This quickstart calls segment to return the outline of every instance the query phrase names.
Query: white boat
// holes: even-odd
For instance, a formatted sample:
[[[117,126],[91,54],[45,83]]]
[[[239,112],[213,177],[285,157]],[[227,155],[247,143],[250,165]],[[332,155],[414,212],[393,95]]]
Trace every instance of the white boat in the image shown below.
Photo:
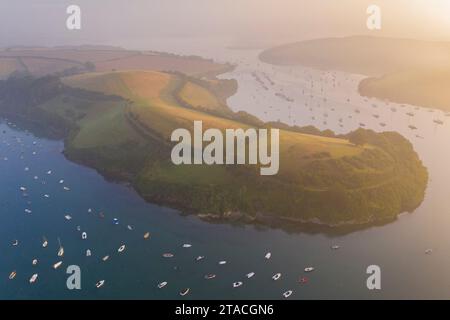
[[[31,278],[29,280],[30,283],[35,283],[38,277],[38,274],[33,274]]]
[[[210,280],[216,278],[216,275],[214,274],[208,274],[207,276],[206,274],[204,278],[207,280]]]
[[[202,256],[197,256],[195,260],[198,261],[200,261],[204,259],[206,257]]]
[[[52,173],[52,171],[50,170],[46,173],[49,175],[53,174]]]
[[[105,263],[109,258],[109,255],[107,255],[103,257],[102,259]]]
[[[23,210],[25,211],[25,213],[31,214],[32,212],[32,210],[28,209]]]
[[[73,219],[72,218],[70,215],[65,215],[65,217],[64,215],[65,219],[69,221]]]
[[[127,225],[127,229],[131,231],[133,230],[133,227],[131,225]]]
[[[147,231],[144,235],[144,239],[146,240],[149,239],[150,235],[149,231],[148,233]]]
[[[16,271],[12,271],[9,276],[9,280],[13,280],[16,276],[17,275]]]
[[[60,261],[56,263],[53,265],[53,267],[55,270],[59,268],[62,264],[64,262]]]
[[[243,285],[243,282],[234,282],[233,284],[233,288],[237,288]]]
[[[164,253],[163,256],[165,258],[171,258],[175,256],[171,253]]]
[[[50,198],[50,195],[46,194],[44,194],[44,198]]]
[[[193,246],[190,244],[183,244],[183,248],[189,248]]]
[[[95,286],[97,287],[95,288],[100,288],[104,285],[105,281],[106,280],[101,280],[97,282]]]
[[[35,266],[38,264],[38,260],[37,259],[33,259],[32,261],[32,265]]]
[[[20,187],[20,190],[24,192],[27,190],[25,187]]]
[[[19,241],[18,240],[14,240],[12,244],[14,246],[18,246],[19,245]]]
[[[118,252],[121,253],[125,250],[126,246],[124,245],[123,245],[118,248]]]
[[[337,250],[340,249],[340,246],[338,245],[334,245],[330,248],[333,250]]]
[[[292,290],[288,290],[290,291],[285,291],[287,292],[283,293],[284,298],[289,298],[293,293],[293,291]]]
[[[219,261],[219,265],[225,265],[227,262],[228,261]]]
[[[166,282],[162,282],[158,284],[158,288],[161,289],[165,287],[168,283]]]
[[[265,259],[268,259],[266,260],[270,259],[272,254],[269,252],[265,255]]]
[[[251,278],[256,274],[254,272],[251,272],[246,275],[246,276],[249,280]]]
[[[316,269],[313,267],[308,267],[303,270],[308,273],[308,272],[312,272]]]
[[[187,296],[185,295],[189,294],[190,290],[190,288],[185,288],[187,289],[183,289],[180,293],[180,296]]]
[[[70,188],[69,188],[65,186],[62,188],[66,191],[70,191]]]
[[[59,182],[61,184],[65,183],[63,182],[65,181],[61,179]]]
[[[86,252],[86,257],[90,257],[92,255],[91,250],[87,249]]]
[[[271,278],[275,281],[276,281],[280,279],[281,277],[281,273],[278,273],[276,274]]]
[[[87,239],[87,234],[88,233],[84,232],[82,234],[82,239],[85,240]]]

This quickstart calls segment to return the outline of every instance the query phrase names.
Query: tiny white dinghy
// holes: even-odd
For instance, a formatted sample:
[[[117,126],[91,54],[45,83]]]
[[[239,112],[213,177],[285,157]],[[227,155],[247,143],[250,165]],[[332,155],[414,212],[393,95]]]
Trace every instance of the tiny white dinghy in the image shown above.
[[[163,256],[165,258],[172,258],[175,256],[171,253],[164,253]]]
[[[33,259],[32,261],[32,265],[35,266],[38,264],[38,259]]]
[[[36,282],[38,277],[38,274],[33,274],[31,278],[29,280],[30,283],[32,284]]]
[[[278,273],[276,274],[271,278],[275,281],[276,281],[280,279],[281,277],[281,273]]]
[[[287,299],[288,298],[293,294],[293,291],[291,290],[286,291],[284,294],[283,292],[283,297]]]
[[[86,257],[90,257],[92,254],[90,249],[87,249],[86,252]]]
[[[125,250],[126,246],[124,245],[123,245],[118,248],[118,252],[121,253]]]
[[[82,236],[82,240],[86,240],[87,238],[87,233],[85,232],[83,232],[81,238]]]
[[[102,259],[105,263],[109,258],[109,255],[107,255],[103,257]]]
[[[233,288],[237,288],[242,286],[243,284],[243,282],[234,282],[233,284]]]
[[[64,216],[67,221],[73,220],[71,219],[73,218],[69,215],[67,214]]]
[[[43,240],[42,247],[45,248],[48,246],[48,241],[44,236]]]
[[[190,290],[190,288],[186,288],[184,289],[180,292],[180,296],[185,296],[189,294]]]
[[[168,283],[165,281],[160,283],[159,283],[157,287],[160,289],[164,288]]]
[[[53,267],[55,270],[59,268],[62,264],[64,262],[60,261],[56,263],[53,265]]]
[[[183,248],[190,248],[193,246],[190,244],[183,244]]]
[[[204,278],[207,280],[210,280],[216,278],[216,275],[214,274],[208,274],[207,276],[206,274]]]
[[[16,271],[12,271],[9,276],[9,280],[12,280],[16,277],[17,273]]]
[[[249,273],[245,276],[249,279],[253,277],[254,277],[255,273],[253,272],[251,272]]]
[[[265,255],[265,259],[269,260],[271,258],[272,254],[269,252]]]
[[[97,282],[95,286],[97,287],[95,288],[100,288],[105,284],[105,280],[101,280]]]
[[[312,272],[316,269],[313,267],[308,267],[303,270],[308,273],[311,272]]]
[[[227,261],[223,260],[224,261],[219,261],[219,265],[223,265],[227,264]]]

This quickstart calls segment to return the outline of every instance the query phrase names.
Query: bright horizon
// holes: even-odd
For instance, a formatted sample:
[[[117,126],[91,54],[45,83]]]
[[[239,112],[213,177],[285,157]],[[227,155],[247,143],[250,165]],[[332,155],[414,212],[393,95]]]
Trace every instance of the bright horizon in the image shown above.
[[[137,43],[162,38],[207,38],[226,39],[226,45],[243,46],[247,45],[264,46],[316,38],[340,36],[364,35],[450,41],[450,2],[446,0],[343,0],[338,2],[330,0],[319,0],[314,3],[302,0],[246,0],[240,1],[218,0],[213,2],[206,0],[177,1],[173,0],[135,0],[132,5],[122,1],[114,0],[93,2],[86,0],[71,1],[39,0],[32,1],[19,0],[12,2],[1,1],[0,6],[0,46],[32,45],[105,44],[125,45],[130,42]],[[68,31],[65,27],[66,14],[65,9],[72,4],[78,4],[82,10],[82,30],[75,32]],[[368,31],[365,23],[367,18],[366,9],[371,4],[379,5],[382,10],[382,29],[378,31]]]

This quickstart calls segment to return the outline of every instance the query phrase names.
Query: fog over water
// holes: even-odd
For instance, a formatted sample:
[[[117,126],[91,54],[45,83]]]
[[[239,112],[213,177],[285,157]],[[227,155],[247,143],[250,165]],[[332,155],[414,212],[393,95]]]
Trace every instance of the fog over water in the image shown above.
[[[246,0],[240,1],[218,0],[190,0],[186,1],[170,0],[137,0],[130,2],[118,0],[79,0],[75,2],[66,0],[18,0],[12,1],[0,0],[0,46],[29,45],[98,44],[121,44],[125,46],[128,42],[146,39],[150,45],[152,40],[160,38],[212,38],[225,42],[231,46],[242,46],[261,47],[290,41],[333,36],[344,36],[356,34],[369,34],[383,36],[446,40],[450,39],[450,24],[447,17],[450,12],[450,3],[445,0],[379,0],[375,2],[382,8],[383,23],[381,31],[371,32],[366,28],[366,8],[375,1],[369,0],[320,0],[316,1],[296,0]],[[72,4],[80,5],[82,13],[82,29],[78,31],[68,31],[64,25],[67,17],[66,8]]]

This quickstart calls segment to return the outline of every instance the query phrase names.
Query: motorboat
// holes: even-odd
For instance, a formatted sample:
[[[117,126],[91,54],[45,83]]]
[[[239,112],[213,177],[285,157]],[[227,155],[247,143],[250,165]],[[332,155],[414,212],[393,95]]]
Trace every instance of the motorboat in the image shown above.
[[[190,290],[190,288],[186,288],[184,289],[180,292],[180,296],[185,296],[189,294]]]
[[[95,288],[100,288],[105,284],[105,280],[101,280],[97,282],[95,286],[97,287]]]
[[[159,283],[157,287],[160,289],[164,288],[168,283],[166,282],[162,282],[160,283]]]
[[[308,273],[311,272],[312,272],[316,269],[313,267],[308,267],[303,270]]]
[[[121,253],[125,250],[126,246],[124,245],[123,245],[118,248],[118,252]]]
[[[233,284],[233,288],[237,288],[243,285],[243,282],[234,282]]]
[[[30,283],[32,284],[36,282],[38,277],[38,274],[33,274],[31,278],[29,280]]]
[[[55,270],[59,268],[62,264],[64,262],[60,261],[56,263],[53,265],[53,267]]]
[[[278,273],[276,274],[271,278],[275,281],[276,281],[280,279],[281,277],[281,273]]]
[[[290,291],[285,291],[287,292],[283,293],[283,297],[285,298],[289,298],[293,293],[293,291],[292,290],[288,290]]]

